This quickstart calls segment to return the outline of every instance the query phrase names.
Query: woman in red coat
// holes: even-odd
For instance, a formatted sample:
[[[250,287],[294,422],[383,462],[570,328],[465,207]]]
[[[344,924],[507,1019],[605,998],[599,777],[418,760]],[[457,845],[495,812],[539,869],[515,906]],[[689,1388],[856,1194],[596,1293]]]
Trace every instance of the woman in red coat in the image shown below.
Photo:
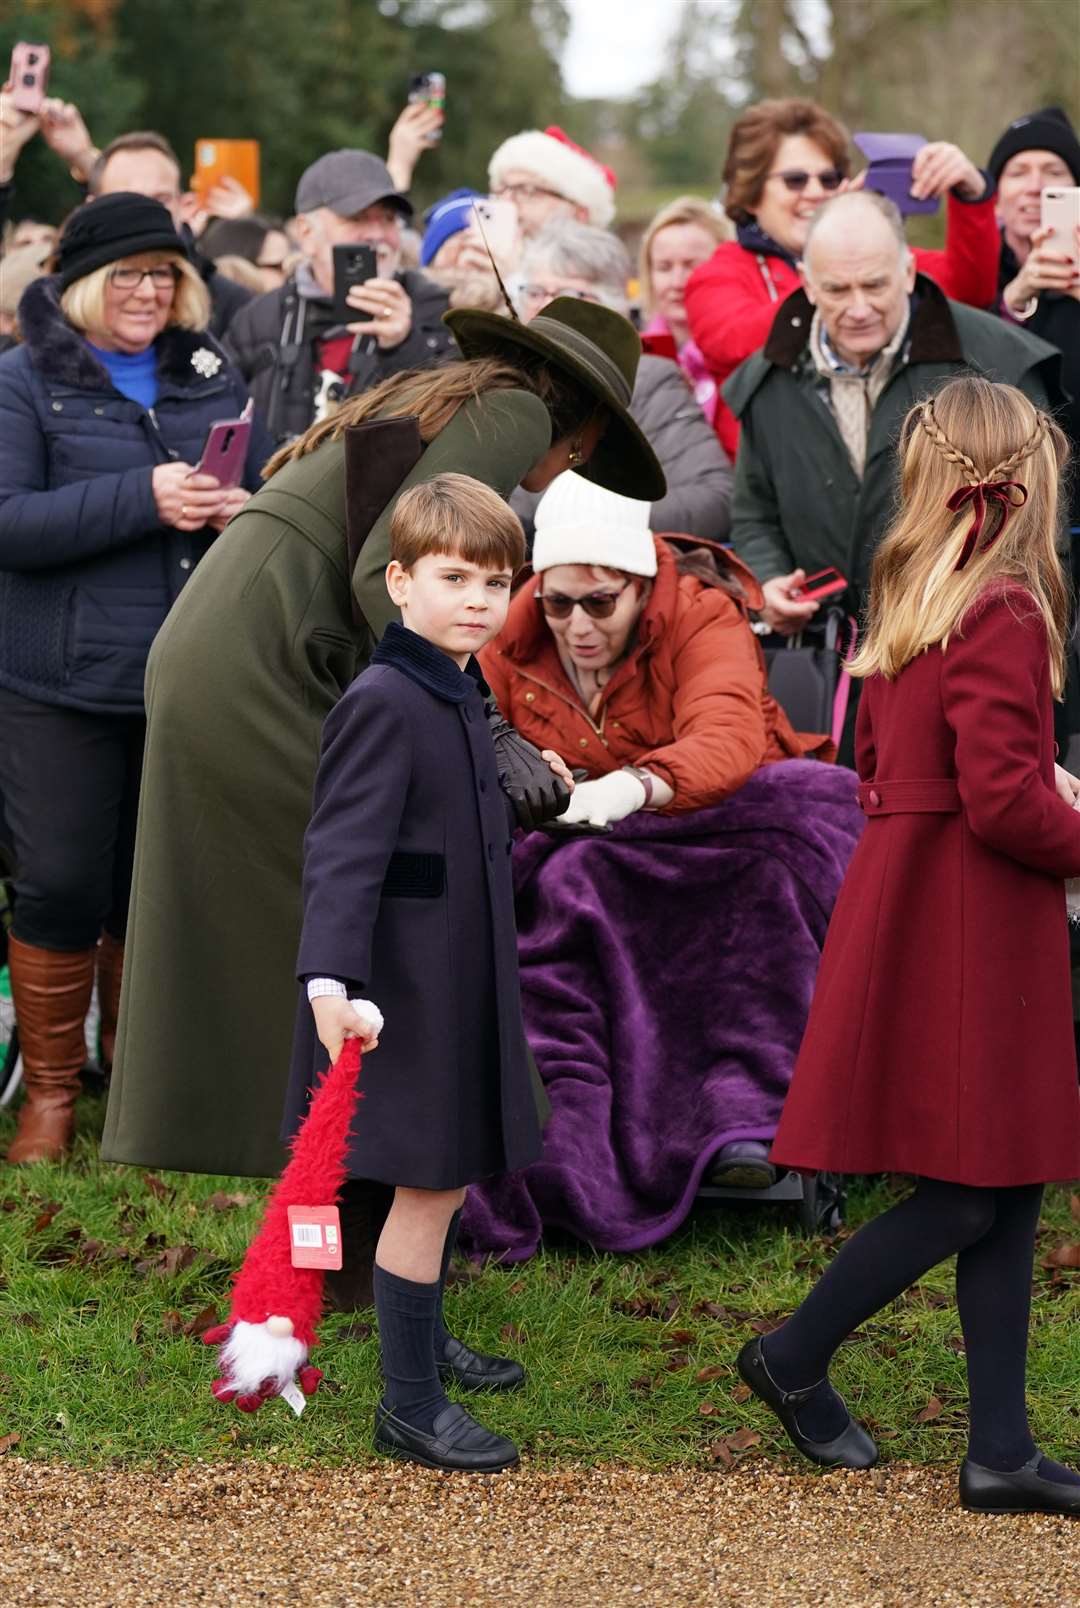
[[[815,101],[766,100],[748,108],[733,126],[724,167],[725,209],[737,227],[738,240],[725,242],[691,276],[684,292],[690,335],[712,373],[718,390],[740,364],[764,345],[780,302],[802,285],[798,265],[812,214],[831,196],[849,185],[850,164],[849,132]],[[995,185],[955,145],[935,141],[919,149],[913,168],[914,189],[922,197],[947,195],[945,251],[915,250],[918,270],[934,280],[948,297],[984,309],[996,302],[1000,244],[994,206]],[[721,397],[713,422],[729,458],[735,460],[739,425]]]
[[[1068,599],[1054,543],[1065,438],[1017,389],[975,377],[955,379],[908,415],[901,440],[902,508],[874,563],[868,636],[852,670],[867,677],[857,735],[860,799],[868,820],[832,917],[808,1027],[772,1152],[776,1163],[801,1169],[914,1174],[915,1192],[850,1239],[806,1300],[778,1331],[743,1348],[738,1363],[745,1381],[775,1410],[798,1448],[817,1462],[869,1467],[878,1452],[828,1382],[828,1363],[843,1339],[942,1260],[957,1253],[957,1298],[966,1347],[970,1397],[969,1443],[960,1478],[961,1502],[975,1510],[1080,1512],[1080,1477],[1041,1456],[1032,1439],[1025,1408],[1025,1365],[1034,1243],[1044,1183],[1080,1175],[1080,1109],[1073,1042],[1064,879],[1080,874],[1080,821],[1071,778],[1055,770],[1051,704],[1062,688]]]

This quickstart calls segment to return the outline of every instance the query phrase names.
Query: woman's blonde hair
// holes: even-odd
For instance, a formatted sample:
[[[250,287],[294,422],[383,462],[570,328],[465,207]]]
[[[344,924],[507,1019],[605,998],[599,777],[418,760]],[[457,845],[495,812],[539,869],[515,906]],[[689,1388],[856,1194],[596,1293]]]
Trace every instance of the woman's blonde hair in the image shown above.
[[[1011,579],[1027,590],[1047,629],[1054,696],[1062,695],[1070,594],[1055,540],[1061,528],[1061,471],[1069,454],[1066,438],[1058,426],[1015,387],[968,375],[948,382],[937,394],[912,408],[903,422],[900,444],[900,509],[874,557],[866,634],[850,669],[856,677],[879,673],[891,679],[919,654],[938,644],[944,649],[978,595],[991,583]],[[1026,500],[1017,506],[1018,492],[1003,493],[1015,506],[1010,514],[995,497],[987,497],[984,528],[967,561],[959,568],[975,518],[971,499],[954,512],[946,506],[953,493],[968,486],[1018,480],[1026,487]]]
[[[347,427],[375,417],[417,416],[421,440],[427,444],[440,433],[464,404],[496,391],[514,389],[530,390],[545,404],[552,421],[553,442],[585,424],[599,409],[598,399],[581,384],[523,348],[512,363],[501,358],[485,357],[449,363],[432,369],[409,370],[390,377],[372,389],[345,401],[340,407],[279,450],[268,461],[261,473],[267,480],[287,464],[319,448],[324,442],[340,440]]]
[[[712,236],[717,245],[734,238],[734,229],[718,208],[705,199],[686,194],[667,204],[656,213],[648,225],[642,239],[639,252],[639,280],[642,305],[646,313],[651,312],[653,300],[653,288],[651,264],[652,245],[658,233],[667,227],[685,225],[697,225]]]
[[[171,265],[178,273],[168,324],[194,331],[203,331],[208,327],[211,311],[209,293],[199,273],[188,259],[173,252],[162,250],[139,254],[145,267]],[[95,270],[74,281],[60,296],[60,306],[70,324],[82,333],[106,332],[106,290],[110,276],[114,270],[125,265],[130,260],[121,258]]]

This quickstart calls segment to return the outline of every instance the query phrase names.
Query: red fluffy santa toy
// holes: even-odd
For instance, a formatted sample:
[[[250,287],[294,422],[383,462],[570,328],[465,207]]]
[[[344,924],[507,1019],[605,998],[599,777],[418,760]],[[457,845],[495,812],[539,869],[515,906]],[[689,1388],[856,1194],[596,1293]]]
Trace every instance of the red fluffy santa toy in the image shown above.
[[[361,1039],[348,1037],[339,1056],[315,1088],[307,1114],[292,1143],[290,1159],[269,1198],[259,1229],[235,1278],[229,1320],[204,1334],[204,1343],[220,1345],[220,1375],[211,1386],[217,1399],[253,1413],[266,1401],[283,1394],[297,1412],[317,1388],[323,1373],[309,1363],[322,1310],[326,1266],[294,1265],[295,1245],[309,1238],[290,1219],[290,1207],[299,1221],[304,1209],[334,1207],[344,1182],[349,1133],[360,1097]],[[382,1029],[382,1016],[371,1002],[355,999],[352,1003],[376,1036]],[[333,1229],[327,1229],[328,1242],[333,1245]]]

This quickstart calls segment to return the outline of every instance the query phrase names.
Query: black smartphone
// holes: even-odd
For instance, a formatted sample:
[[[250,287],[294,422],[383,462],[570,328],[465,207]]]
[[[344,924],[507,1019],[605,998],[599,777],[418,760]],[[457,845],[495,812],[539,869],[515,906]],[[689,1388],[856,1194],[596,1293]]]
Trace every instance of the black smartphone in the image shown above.
[[[332,247],[334,278],[334,317],[342,324],[372,321],[373,315],[359,311],[349,306],[347,300],[348,293],[351,288],[378,276],[376,251],[372,246],[363,244],[339,244]]]

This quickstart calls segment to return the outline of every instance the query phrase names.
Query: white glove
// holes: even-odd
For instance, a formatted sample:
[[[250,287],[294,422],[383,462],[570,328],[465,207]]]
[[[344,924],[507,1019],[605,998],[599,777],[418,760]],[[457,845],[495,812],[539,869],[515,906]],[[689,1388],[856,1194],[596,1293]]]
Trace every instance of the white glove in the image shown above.
[[[568,808],[552,824],[557,826],[581,823],[604,826],[624,819],[642,808],[646,802],[646,788],[640,779],[627,770],[618,770],[599,779],[578,783],[571,797]]]

